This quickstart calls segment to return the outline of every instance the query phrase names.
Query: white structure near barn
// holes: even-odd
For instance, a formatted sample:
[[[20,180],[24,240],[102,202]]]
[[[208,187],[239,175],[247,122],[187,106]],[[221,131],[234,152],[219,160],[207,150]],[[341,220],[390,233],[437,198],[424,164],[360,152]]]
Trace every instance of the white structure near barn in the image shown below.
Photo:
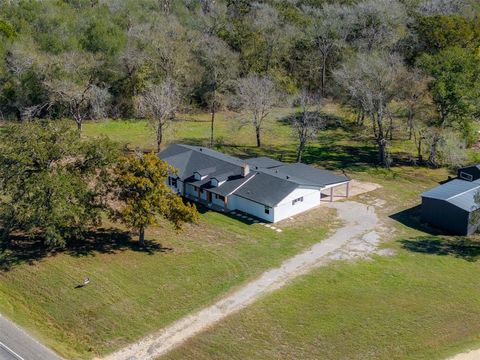
[[[332,201],[335,187],[342,186],[346,187],[345,193],[347,197],[350,179],[343,175],[338,175],[332,172],[315,168],[301,163],[288,164],[266,157],[261,157],[242,160],[207,148],[178,144],[172,144],[159,154],[160,158],[167,162],[177,170],[176,174],[169,177],[168,184],[177,193],[187,198],[203,204],[218,211],[240,211],[266,221],[274,223],[290,217],[318,206],[323,201]]]

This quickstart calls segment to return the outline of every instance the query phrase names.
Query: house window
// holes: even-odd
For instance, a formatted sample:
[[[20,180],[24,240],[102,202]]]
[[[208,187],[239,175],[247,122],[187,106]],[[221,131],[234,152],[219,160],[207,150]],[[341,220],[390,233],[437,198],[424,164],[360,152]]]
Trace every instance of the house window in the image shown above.
[[[266,206],[265,206],[265,211],[264,209],[265,213],[266,214],[270,214],[270,207]]]
[[[218,197],[221,201],[225,201],[225,196],[219,195],[218,194]]]
[[[177,179],[175,178],[169,177],[168,179],[168,183],[170,186],[177,187]]]
[[[303,197],[302,197],[292,200],[292,205],[294,205],[298,202],[303,202]]]

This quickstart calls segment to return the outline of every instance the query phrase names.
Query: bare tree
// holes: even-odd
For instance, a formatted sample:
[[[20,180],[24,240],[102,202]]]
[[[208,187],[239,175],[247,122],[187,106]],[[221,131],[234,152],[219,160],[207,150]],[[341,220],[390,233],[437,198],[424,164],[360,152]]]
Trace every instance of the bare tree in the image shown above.
[[[237,99],[239,107],[250,115],[248,122],[253,125],[255,130],[257,147],[261,147],[261,134],[262,126],[264,121],[279,98],[278,93],[272,80],[268,77],[260,77],[255,75],[251,75],[245,78],[241,78],[238,82]]]
[[[325,125],[324,119],[320,116],[318,107],[319,103],[316,98],[305,90],[302,90],[296,100],[296,105],[300,106],[300,111],[293,116],[292,125],[294,133],[298,140],[298,144],[296,161],[301,162],[304,151],[309,141],[315,139],[318,133]]]
[[[147,118],[152,129],[154,130],[156,138],[157,151],[160,151],[163,140],[164,131],[169,122],[175,118],[175,114],[179,105],[179,99],[176,87],[171,79],[167,79],[160,85],[153,85],[138,97],[137,109],[140,116]]]
[[[228,89],[230,83],[236,77],[237,71],[237,55],[230,50],[225,42],[216,37],[205,35],[200,43],[199,48],[197,52],[199,59],[205,70],[204,74],[203,89],[203,98],[210,108],[211,116],[210,147],[213,147],[214,139],[214,128],[216,111],[223,105],[223,98]]]
[[[462,0],[454,0],[456,1],[448,0],[425,0],[419,4],[419,9],[421,13],[428,16],[440,14],[443,15],[459,14],[466,15],[473,11],[474,7],[473,6],[474,1]]]
[[[281,19],[277,10],[273,7],[267,4],[258,2],[254,2],[252,5],[252,10],[251,14],[253,17],[252,21],[254,26],[261,34],[265,42],[266,48],[264,67],[262,70],[267,74],[272,64],[272,59],[274,59],[274,50],[280,50],[281,46],[285,46],[285,42],[280,40],[288,38],[292,29],[287,27],[286,22]]]
[[[389,166],[388,145],[387,139],[388,131],[385,122],[388,115],[388,107],[394,98],[398,96],[398,86],[400,74],[403,73],[403,65],[398,56],[385,53],[359,53],[356,57],[342,65],[334,74],[337,81],[347,92],[351,97],[361,104],[364,110],[370,117],[372,121],[372,128],[375,141],[378,147],[380,163],[385,166]]]
[[[82,132],[83,121],[87,118],[96,118],[105,116],[107,104],[110,98],[108,90],[97,85],[93,74],[96,64],[94,58],[85,54],[81,54],[74,52],[69,52],[61,55],[52,59],[51,68],[52,75],[47,78],[44,83],[49,92],[51,104],[66,108],[68,113],[74,120],[80,133]]]
[[[416,118],[419,114],[427,106],[428,98],[428,80],[419,69],[416,68],[412,69],[406,69],[400,80],[401,84],[399,87],[400,92],[399,94],[405,108],[407,115],[407,125],[409,133],[409,140],[411,140],[414,132]]]
[[[311,15],[312,19],[312,24],[308,30],[308,34],[313,41],[320,55],[320,93],[323,98],[325,93],[328,62],[335,51],[345,46],[347,38],[351,30],[349,26],[350,20],[350,14],[344,6],[332,5],[327,4],[320,9],[318,8],[304,7],[304,11]]]
[[[405,7],[402,3],[396,0],[365,0],[347,9],[351,10],[350,22],[345,26],[349,26],[353,35],[349,40],[354,46],[361,50],[366,51],[391,49],[403,37],[407,34],[407,26],[408,18]]]

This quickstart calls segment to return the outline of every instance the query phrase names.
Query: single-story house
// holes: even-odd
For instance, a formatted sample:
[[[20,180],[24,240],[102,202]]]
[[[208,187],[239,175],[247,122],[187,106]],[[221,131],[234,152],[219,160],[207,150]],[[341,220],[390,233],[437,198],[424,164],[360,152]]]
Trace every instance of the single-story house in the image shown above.
[[[480,180],[468,181],[460,179],[454,179],[437,187],[425,192],[421,195],[422,199],[421,212],[422,220],[439,228],[457,235],[469,235],[475,232],[480,225],[478,222],[473,223],[472,213],[477,210],[478,206],[475,201],[475,196],[480,190]]]
[[[345,194],[348,198],[349,177],[328,171],[319,169],[300,163],[287,164],[267,157],[260,157],[243,160],[207,148],[180,144],[172,144],[160,153],[159,157],[175,168],[177,173],[169,177],[168,184],[177,193],[187,198],[204,204],[211,208],[221,211],[240,211],[269,222],[276,222],[308,210],[319,205],[323,197],[332,200],[334,187],[346,186]]]

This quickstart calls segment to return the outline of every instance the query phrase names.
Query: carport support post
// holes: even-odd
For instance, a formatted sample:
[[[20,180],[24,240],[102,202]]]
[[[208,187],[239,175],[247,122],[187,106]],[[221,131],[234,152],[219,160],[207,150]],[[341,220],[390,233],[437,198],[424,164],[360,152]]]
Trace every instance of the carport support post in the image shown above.
[[[346,187],[346,196],[348,199],[349,195],[349,190],[350,182],[347,182]]]
[[[330,202],[333,202],[333,187],[331,187],[330,190]]]

